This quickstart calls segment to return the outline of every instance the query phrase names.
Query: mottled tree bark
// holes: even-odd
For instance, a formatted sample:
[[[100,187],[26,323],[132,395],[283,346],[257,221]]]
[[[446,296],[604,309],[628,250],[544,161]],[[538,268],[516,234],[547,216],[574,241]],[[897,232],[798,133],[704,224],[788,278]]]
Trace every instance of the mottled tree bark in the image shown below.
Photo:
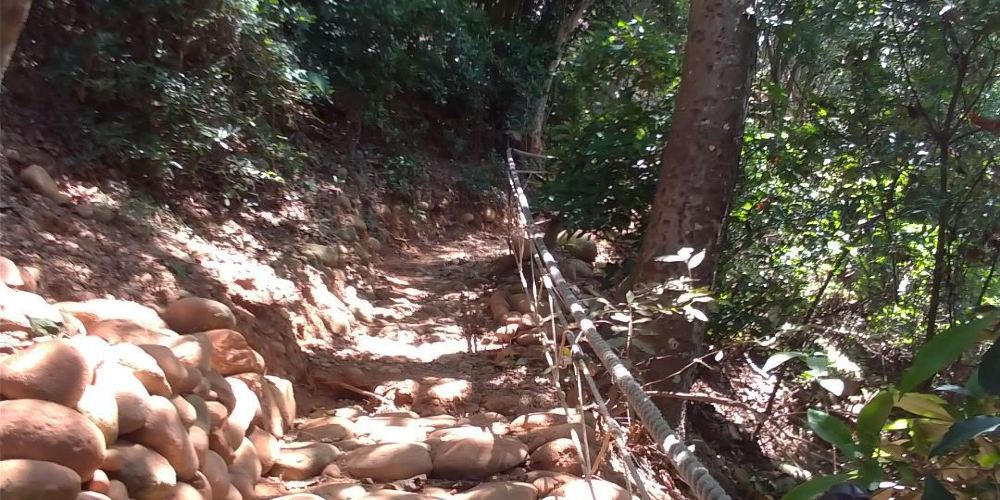
[[[750,79],[755,51],[755,28],[747,9],[752,3],[748,0],[692,0],[682,76],[671,128],[664,152],[659,181],[632,285],[661,282],[689,274],[685,263],[656,262],[656,257],[677,253],[681,248],[690,247],[696,252],[707,250],[703,262],[690,272],[697,286],[712,286],[726,218],[739,165]],[[654,390],[685,392],[690,388],[694,373],[689,364],[701,351],[705,329],[703,321],[689,322],[678,316],[667,316],[653,323],[658,335],[650,338],[656,354],[649,358],[645,373]],[[668,419],[676,423],[680,408],[679,400],[664,398],[658,401]]]

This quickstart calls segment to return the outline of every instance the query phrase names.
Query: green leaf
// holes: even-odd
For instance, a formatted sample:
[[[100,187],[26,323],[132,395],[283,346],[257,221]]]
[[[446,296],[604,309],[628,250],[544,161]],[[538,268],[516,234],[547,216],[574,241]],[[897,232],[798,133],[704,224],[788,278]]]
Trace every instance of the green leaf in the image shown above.
[[[945,488],[943,484],[934,477],[930,475],[925,477],[924,484],[924,490],[920,500],[955,500],[956,497],[949,491]]]
[[[995,431],[1000,428],[1000,417],[996,416],[991,416],[979,415],[953,424],[942,437],[940,441],[930,450],[929,455],[931,457],[938,456],[955,447],[965,443],[982,434]]]
[[[900,385],[900,390],[905,393],[910,391],[942,370],[955,361],[974,344],[980,333],[992,324],[993,318],[991,314],[976,320],[950,328],[934,337],[922,347],[916,355],[913,364],[904,371]]]
[[[800,352],[789,351],[787,352],[780,352],[773,355],[764,363],[762,370],[766,373],[787,361],[791,359],[800,358],[805,358],[807,354]]]
[[[854,475],[851,473],[842,473],[840,474],[814,477],[805,482],[798,485],[783,496],[781,500],[811,500],[821,495],[831,487],[850,479]]]
[[[984,354],[978,368],[978,379],[982,387],[987,393],[1000,396],[1000,340],[996,340]]]
[[[852,432],[842,420],[817,409],[810,409],[808,412],[808,425],[818,436],[835,446],[848,456],[853,458],[859,453],[854,442]]]
[[[879,442],[882,429],[894,405],[894,393],[890,390],[882,390],[864,406],[859,413],[856,429],[860,451],[864,456],[870,456]]]
[[[932,394],[918,393],[906,393],[901,396],[896,403],[895,406],[919,416],[936,419],[950,421],[954,421],[954,419],[945,408],[947,402],[941,398]]]
[[[844,395],[845,385],[843,379],[832,377],[828,378],[824,377],[817,379],[817,383],[823,388],[835,395],[840,396]]]

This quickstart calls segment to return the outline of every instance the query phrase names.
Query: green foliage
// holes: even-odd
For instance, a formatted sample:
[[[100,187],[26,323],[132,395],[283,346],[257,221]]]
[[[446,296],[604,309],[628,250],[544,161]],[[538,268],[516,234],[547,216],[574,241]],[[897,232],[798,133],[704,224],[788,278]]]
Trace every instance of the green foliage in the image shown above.
[[[509,106],[521,103],[537,91],[536,81],[545,62],[545,51],[529,43],[515,31],[495,29],[483,9],[459,0],[396,0],[373,2],[360,0],[305,1],[317,20],[303,32],[302,47],[309,61],[325,70],[336,91],[333,101],[348,112],[348,118],[382,130],[391,140],[407,145],[419,138],[448,138],[448,146],[463,151],[462,141],[472,138],[485,126],[500,127],[506,125],[496,116]]]
[[[203,182],[217,182],[244,192],[259,183],[279,181],[302,164],[303,157],[288,139],[302,117],[305,100],[323,95],[323,81],[300,67],[292,46],[282,40],[280,25],[288,19],[298,23],[306,19],[292,7],[277,1],[237,0],[213,0],[192,5],[168,0],[125,1],[111,0],[74,5],[52,0],[35,3],[27,32],[39,38],[31,51],[47,82],[61,90],[60,94],[78,96],[78,124],[94,153],[130,165],[136,174],[171,178],[179,176]],[[56,33],[79,33],[64,41]]]
[[[558,169],[546,188],[548,203],[566,213],[568,225],[612,234],[633,229],[633,222],[641,228],[651,202],[672,108],[672,99],[679,83],[680,36],[669,31],[657,19],[634,19],[609,23],[595,21],[593,26],[566,57],[556,92],[559,96],[550,128],[549,144],[551,153],[559,157]]]
[[[973,495],[990,491],[995,481],[995,467],[1000,461],[1000,452],[986,436],[1000,428],[1000,417],[995,415],[1000,405],[1000,399],[982,392],[973,379],[963,398],[954,404],[937,395],[910,391],[954,362],[985,336],[994,337],[998,315],[991,311],[976,320],[947,330],[936,338],[958,346],[943,349],[940,343],[931,342],[921,348],[899,386],[882,390],[861,409],[853,427],[839,418],[815,408],[808,411],[808,424],[818,436],[843,452],[851,470],[839,478],[858,477],[873,490],[889,484],[904,491],[923,491],[924,498],[945,498],[954,489]],[[786,494],[784,500],[814,498],[835,482],[827,475],[808,481]],[[949,477],[950,487],[944,485],[934,476]],[[904,414],[892,421],[893,409],[902,410]]]

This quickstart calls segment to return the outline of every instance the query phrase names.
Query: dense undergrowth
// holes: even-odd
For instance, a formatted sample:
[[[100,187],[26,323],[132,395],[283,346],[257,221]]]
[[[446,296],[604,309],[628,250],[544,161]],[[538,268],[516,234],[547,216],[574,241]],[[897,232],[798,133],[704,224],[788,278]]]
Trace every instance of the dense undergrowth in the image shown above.
[[[565,48],[552,45],[557,25],[576,2],[421,0],[206,0],[194,3],[169,0],[70,2],[63,0],[35,0],[14,68],[5,80],[7,98],[52,110],[52,120],[81,142],[91,158],[161,183],[191,183],[236,199],[264,186],[274,188],[326,167],[314,153],[323,148],[376,150],[380,174],[399,198],[419,210],[414,186],[433,182],[423,156],[445,157],[462,165],[459,183],[472,193],[495,188],[496,149],[524,129],[543,91],[548,62],[564,48],[549,99],[546,151],[559,159],[547,163],[541,205],[562,214],[569,228],[589,231],[615,243],[624,256],[632,255],[646,227],[681,78],[687,2],[596,2]],[[830,411],[808,417],[818,433],[848,455],[833,455],[828,471],[850,461],[867,480],[877,476],[911,486],[945,467],[931,451],[949,423],[997,413],[996,398],[967,376],[996,358],[994,326],[975,323],[983,311],[1000,305],[1000,141],[981,118],[1000,116],[1000,6],[986,0],[955,2],[768,2],[753,13],[759,32],[740,174],[726,224],[709,333],[720,347],[753,345],[757,354],[784,353],[786,384],[811,390],[802,405],[822,405]],[[960,332],[970,320],[981,328],[963,338],[966,361],[934,364],[946,389],[932,393],[929,374],[919,387],[897,385],[904,370],[941,331]],[[880,413],[849,429],[822,415],[851,412],[846,392],[831,406],[825,393],[836,379],[863,386],[855,398],[869,404],[888,393],[875,407]],[[998,448],[983,431],[954,464],[980,471],[997,465]],[[909,458],[879,455],[875,437],[893,438]],[[889,411],[899,418],[881,435]]]

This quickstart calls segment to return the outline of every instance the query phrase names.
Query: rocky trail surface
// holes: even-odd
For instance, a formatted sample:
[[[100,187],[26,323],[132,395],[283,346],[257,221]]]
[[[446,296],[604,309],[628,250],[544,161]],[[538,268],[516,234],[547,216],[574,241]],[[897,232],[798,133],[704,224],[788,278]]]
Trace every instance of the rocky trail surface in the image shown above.
[[[68,187],[22,174],[21,181],[33,189],[6,198],[4,255],[0,264],[0,495],[4,500],[53,499],[373,499],[382,498],[445,499],[630,498],[619,485],[597,478],[588,484],[572,436],[585,431],[591,446],[600,446],[591,418],[559,410],[531,314],[515,280],[495,281],[490,275],[495,258],[508,252],[503,230],[483,224],[453,226],[421,241],[405,229],[381,237],[402,242],[392,251],[385,251],[357,216],[345,220],[353,232],[354,250],[330,244],[297,245],[298,259],[270,254],[264,233],[252,235],[225,221],[217,226],[228,238],[214,238],[212,231],[168,231],[155,227],[138,235],[126,219],[113,213],[98,218],[82,207],[87,194],[62,195]],[[343,266],[345,254],[365,265]],[[392,231],[392,213],[380,225]]]

